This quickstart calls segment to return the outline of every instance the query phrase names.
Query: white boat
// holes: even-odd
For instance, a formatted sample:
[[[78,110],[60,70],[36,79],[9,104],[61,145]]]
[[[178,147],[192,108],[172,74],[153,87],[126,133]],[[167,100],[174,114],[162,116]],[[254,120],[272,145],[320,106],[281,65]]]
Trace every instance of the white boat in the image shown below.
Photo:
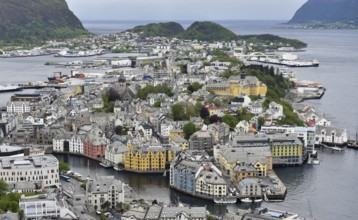
[[[75,172],[73,175],[76,177],[82,177],[82,175],[78,173]]]
[[[247,203],[252,203],[252,199],[248,198],[243,198],[239,200],[242,202]]]
[[[0,92],[4,92],[17,91],[22,90],[22,88],[18,86],[6,85],[7,86],[0,85]]]
[[[114,170],[118,171],[122,171],[122,169],[116,166],[112,168],[114,168]]]
[[[320,160],[316,159],[313,159],[312,162],[313,165],[319,165],[320,164]]]

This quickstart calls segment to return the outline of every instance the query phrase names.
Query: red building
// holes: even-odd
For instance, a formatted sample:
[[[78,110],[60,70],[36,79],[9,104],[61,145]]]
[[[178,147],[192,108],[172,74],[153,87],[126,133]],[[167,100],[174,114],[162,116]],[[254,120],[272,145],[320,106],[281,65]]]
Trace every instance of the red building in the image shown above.
[[[84,140],[83,144],[84,150],[83,154],[89,157],[94,158],[101,158],[105,156],[105,150],[108,144],[108,139],[102,135],[102,132],[97,128],[93,128],[88,134]]]

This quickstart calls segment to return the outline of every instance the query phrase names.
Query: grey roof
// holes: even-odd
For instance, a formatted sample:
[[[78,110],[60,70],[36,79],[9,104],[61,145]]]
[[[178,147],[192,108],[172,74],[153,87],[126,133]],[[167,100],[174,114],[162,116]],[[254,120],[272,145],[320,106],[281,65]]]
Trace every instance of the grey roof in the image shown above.
[[[211,171],[205,170],[204,170],[200,172],[200,177],[204,177],[205,182],[208,183],[216,185],[226,185],[226,183],[225,181],[219,174],[212,170]]]
[[[196,218],[206,218],[206,207],[163,207],[162,212],[160,216],[162,218],[174,218],[180,214],[183,213],[187,214],[191,219]]]
[[[97,176],[97,177],[93,179],[93,181],[89,183],[88,191],[97,194],[101,194],[108,193],[108,190],[109,192],[111,186],[114,185],[116,186],[116,190],[121,191],[122,189],[122,183],[121,181],[114,178],[114,176]]]
[[[235,147],[260,147],[269,146],[273,145],[274,146],[291,144],[289,145],[302,145],[302,144],[301,140],[297,138],[297,134],[279,134],[269,135],[266,134],[262,135],[238,135],[233,137],[232,141],[232,145]]]
[[[0,168],[3,169],[10,169],[14,170],[18,169],[21,170],[37,168],[48,167],[52,167],[57,168],[58,166],[58,162],[57,158],[52,155],[43,155],[39,156],[25,156],[6,158],[0,158]]]
[[[268,157],[272,156],[271,152],[270,147],[266,146],[268,147],[246,147],[232,148],[228,147],[224,149],[223,148],[222,155],[226,160],[228,163],[232,164],[237,162],[238,161],[247,163],[251,163],[253,164],[257,162],[264,163],[266,163],[266,157]]]
[[[148,209],[147,213],[145,217],[145,219],[159,219],[162,209],[162,206],[156,204],[151,206]]]

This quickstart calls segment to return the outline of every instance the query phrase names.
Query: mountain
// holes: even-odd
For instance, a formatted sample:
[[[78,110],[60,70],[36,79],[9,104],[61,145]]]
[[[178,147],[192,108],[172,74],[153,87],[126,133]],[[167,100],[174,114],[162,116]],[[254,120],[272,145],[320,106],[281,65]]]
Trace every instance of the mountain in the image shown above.
[[[301,8],[297,10],[297,11],[293,17],[288,23],[291,24],[314,23],[326,23],[345,22],[349,22],[358,23],[358,0],[308,0]]]
[[[146,25],[138,26],[128,31],[136,33],[143,33],[143,36],[150,37],[156,36],[167,37],[174,37],[184,32],[185,31],[183,27],[178,23],[174,22],[168,22],[164,23],[151,23]]]
[[[129,32],[142,33],[142,35],[147,37],[152,36],[173,37],[177,37],[177,38],[194,40],[195,39],[203,41],[212,41],[219,40],[217,41],[228,40],[232,40],[236,39],[236,35],[232,32],[226,28],[218,24],[211,22],[195,22],[191,25],[185,30],[179,23],[173,22],[168,22],[166,23],[151,23],[146,25],[138,26],[132,29],[128,30]]]
[[[195,22],[186,29],[184,33],[180,34],[179,37],[185,39],[195,39],[203,41],[229,41],[237,39],[237,35],[228,29],[216,23],[207,21],[205,22]]]
[[[69,38],[88,33],[84,28],[80,21],[69,8],[65,0],[0,0],[0,40],[7,42],[38,42],[50,39],[60,39]]]

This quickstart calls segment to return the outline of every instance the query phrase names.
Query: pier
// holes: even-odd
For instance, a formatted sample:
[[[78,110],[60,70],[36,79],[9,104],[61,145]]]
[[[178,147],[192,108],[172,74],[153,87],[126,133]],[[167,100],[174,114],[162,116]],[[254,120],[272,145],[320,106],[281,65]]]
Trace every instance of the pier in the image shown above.
[[[66,88],[69,86],[66,84],[49,84],[42,82],[44,83],[37,83],[39,84],[33,83],[24,83],[18,84],[19,88],[22,89],[39,89],[48,88],[52,88],[59,89]]]
[[[331,149],[335,151],[343,151],[343,149],[338,147],[333,146],[333,147],[320,143],[322,144],[319,145],[325,148]]]

